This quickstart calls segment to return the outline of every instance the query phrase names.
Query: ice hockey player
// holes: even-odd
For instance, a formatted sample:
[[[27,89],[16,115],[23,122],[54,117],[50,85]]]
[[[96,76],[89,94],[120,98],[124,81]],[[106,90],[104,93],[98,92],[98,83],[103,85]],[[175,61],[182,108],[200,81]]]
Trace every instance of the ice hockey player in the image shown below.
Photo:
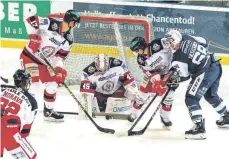
[[[153,40],[151,43],[147,44],[144,38],[136,36],[130,43],[130,48],[133,52],[133,53],[137,55],[137,60],[138,64],[144,73],[143,82],[140,86],[140,97],[144,100],[140,101],[136,100],[133,105],[133,111],[131,115],[132,119],[138,117],[139,111],[146,101],[149,96],[156,93],[161,96],[166,92],[167,88],[165,87],[160,87],[160,81],[169,71],[171,66],[172,52],[166,39],[160,38]],[[173,100],[175,91],[179,85],[178,81],[178,77],[174,77],[168,82],[167,86],[171,88],[167,96],[161,103],[160,113],[161,121],[164,127],[168,128],[173,125],[170,119],[170,114],[172,107]]]
[[[205,139],[205,120],[203,116],[202,110],[199,102],[203,96],[208,103],[211,104],[216,111],[221,116],[220,120],[217,120],[216,123],[219,127],[229,126],[229,113],[225,103],[223,101],[217,94],[221,76],[222,74],[222,69],[221,65],[214,55],[208,51],[208,45],[207,40],[201,37],[197,37],[186,35],[181,35],[179,31],[175,30],[171,30],[165,34],[165,38],[170,42],[170,48],[175,51],[173,56],[172,65],[174,67],[179,71],[179,75],[184,78],[188,79],[189,75],[191,78],[191,80],[185,96],[185,102],[189,112],[191,118],[194,124],[193,128],[185,132],[185,138],[190,139]]]
[[[88,109],[92,109],[94,113],[95,112],[115,113],[118,114],[128,114],[129,116],[129,111],[131,106],[131,102],[135,97],[138,90],[135,80],[131,75],[126,66],[124,62],[116,58],[110,57],[104,54],[98,54],[93,62],[83,69],[83,72],[81,78],[80,94],[87,100],[87,103],[92,103],[88,107]]]
[[[1,156],[3,156],[3,152],[4,148],[11,154],[14,159],[35,159],[37,155],[36,153],[30,144],[26,139],[30,133],[31,127],[36,116],[38,107],[37,108],[37,103],[35,99],[28,91],[30,87],[31,83],[31,78],[28,72],[29,71],[18,69],[13,76],[15,86],[9,85],[1,85],[1,100],[0,98],[1,104]]]
[[[48,18],[44,18],[36,16],[31,16],[25,20],[25,24],[29,38],[29,42],[24,48],[21,54],[20,58],[23,68],[27,69],[30,73],[32,78],[32,87],[38,90],[39,86],[39,80],[44,84],[44,119],[48,121],[63,121],[65,116],[54,111],[54,105],[56,98],[56,94],[59,84],[64,82],[67,75],[67,71],[63,67],[63,61],[69,53],[73,43],[73,35],[71,34],[73,27],[79,26],[80,20],[80,15],[73,10],[69,10],[63,15],[62,21],[60,17],[54,18],[50,15]],[[51,64],[55,70],[56,74],[49,67],[44,60],[45,57]]]

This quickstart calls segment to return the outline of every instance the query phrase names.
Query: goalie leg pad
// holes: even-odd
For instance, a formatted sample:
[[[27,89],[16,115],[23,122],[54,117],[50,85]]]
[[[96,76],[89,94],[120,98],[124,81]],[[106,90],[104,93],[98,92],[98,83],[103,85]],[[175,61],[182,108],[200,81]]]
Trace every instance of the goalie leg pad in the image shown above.
[[[80,102],[84,108],[88,113],[92,118],[92,97],[93,99],[92,95],[84,93],[81,93],[79,97]],[[87,119],[87,117],[84,111],[79,107],[78,106],[79,111],[79,115],[80,119]]]
[[[124,114],[128,114],[130,113],[131,105],[131,101],[126,98],[117,98],[109,97],[107,100],[107,104],[105,113],[111,113]]]

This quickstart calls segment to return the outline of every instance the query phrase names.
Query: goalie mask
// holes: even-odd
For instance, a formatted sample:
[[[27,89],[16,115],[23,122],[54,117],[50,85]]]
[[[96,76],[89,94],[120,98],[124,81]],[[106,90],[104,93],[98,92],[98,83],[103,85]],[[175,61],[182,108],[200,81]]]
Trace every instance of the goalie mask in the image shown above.
[[[18,69],[13,76],[14,80],[14,84],[18,87],[20,87],[24,90],[28,91],[30,87],[31,83],[31,77],[28,71],[26,70]]]
[[[95,59],[95,64],[96,68],[99,72],[103,72],[103,73],[108,69],[109,63],[109,59],[107,55],[104,54],[100,54],[96,56]]]
[[[182,38],[182,36],[180,32],[176,30],[172,30],[168,31],[165,35],[165,38],[168,39],[169,43],[170,41],[170,48],[172,49],[176,49],[177,45],[181,42]]]

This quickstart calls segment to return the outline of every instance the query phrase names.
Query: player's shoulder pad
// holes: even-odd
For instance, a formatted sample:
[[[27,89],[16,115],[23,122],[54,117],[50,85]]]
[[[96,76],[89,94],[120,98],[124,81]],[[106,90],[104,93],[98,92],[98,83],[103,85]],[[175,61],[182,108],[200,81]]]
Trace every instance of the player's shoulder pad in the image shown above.
[[[73,42],[73,36],[69,31],[64,34],[64,37],[68,42],[70,46]]]
[[[186,53],[192,48],[194,51],[197,47],[198,43],[192,36],[187,35],[183,35],[182,37],[182,41],[180,47],[180,51],[184,52],[182,53]]]
[[[109,68],[117,67],[122,65],[123,63],[124,62],[118,59],[113,57],[109,57]]]
[[[164,48],[166,44],[163,40],[162,42],[162,38],[158,38],[156,39],[155,39],[152,41],[151,42],[149,45],[150,47],[151,54],[157,53],[158,52],[164,49]]]
[[[84,67],[83,72],[87,73],[89,77],[90,76],[92,75],[96,72],[97,68],[96,70],[95,62],[93,62],[85,68]]]
[[[1,91],[3,91],[9,88],[17,89],[16,88],[18,87],[11,85],[6,85],[2,84],[1,86],[0,84],[1,88]]]
[[[37,109],[38,109],[38,105],[36,100],[34,96],[28,92],[25,91],[23,92],[24,94],[28,99],[31,104],[32,108],[30,109],[33,111]]]
[[[48,30],[56,32],[59,32],[61,22],[57,20],[52,18],[48,18],[50,22],[49,25]]]

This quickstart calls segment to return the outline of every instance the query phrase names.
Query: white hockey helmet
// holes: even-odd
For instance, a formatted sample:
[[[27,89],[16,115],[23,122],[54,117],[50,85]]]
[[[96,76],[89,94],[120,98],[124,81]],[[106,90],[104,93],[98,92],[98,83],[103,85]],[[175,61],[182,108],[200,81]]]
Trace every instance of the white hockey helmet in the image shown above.
[[[105,54],[98,54],[95,58],[95,65],[97,70],[101,72],[105,72],[108,68],[109,64],[109,59],[107,55]]]
[[[165,34],[165,38],[168,39],[171,45],[169,46],[173,49],[175,49],[175,48],[177,45],[178,44],[181,42],[182,38],[182,37],[181,33],[177,30],[172,29],[170,30]]]

